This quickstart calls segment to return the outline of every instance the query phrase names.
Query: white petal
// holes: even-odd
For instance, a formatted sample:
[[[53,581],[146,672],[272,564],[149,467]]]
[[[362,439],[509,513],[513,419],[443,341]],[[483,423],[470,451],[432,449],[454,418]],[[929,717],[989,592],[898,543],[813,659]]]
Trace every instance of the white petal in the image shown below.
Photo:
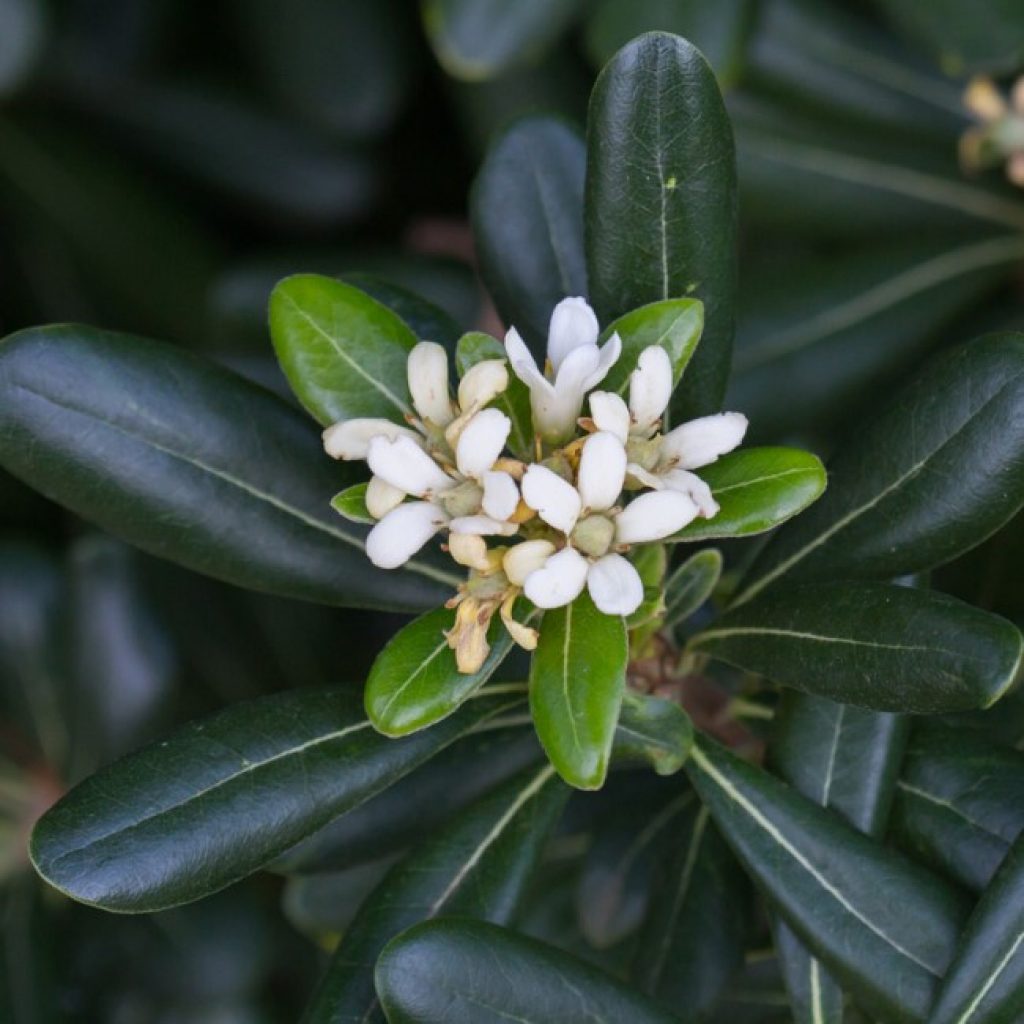
[[[550,385],[538,368],[532,354],[515,327],[511,327],[506,334],[505,341],[505,346],[509,361],[514,371],[521,381],[533,390],[536,387],[546,386],[550,389]]]
[[[624,445],[627,441],[630,427],[630,413],[626,404],[620,396],[612,392],[597,391],[590,394],[589,401],[592,420],[599,430],[611,433],[617,437]]]
[[[621,353],[622,343],[620,337],[616,331],[600,349],[598,361],[594,370],[585,382],[585,389],[590,390],[603,380],[611,368],[618,359]]]
[[[664,482],[661,476],[645,469],[637,463],[629,463],[626,468],[627,476],[633,477],[635,480],[644,486],[660,490],[665,486]]]
[[[647,542],[662,539],[676,532],[696,518],[699,512],[698,506],[689,495],[669,489],[644,493],[632,501],[616,518],[616,542],[625,544]]]
[[[726,412],[693,420],[683,424],[671,431],[663,438],[660,453],[660,462],[667,468],[675,466],[685,469],[696,469],[716,461],[719,456],[731,451],[741,443],[748,426],[748,419],[740,413]]]
[[[447,354],[442,346],[433,342],[424,341],[419,343],[410,351],[407,361],[408,387],[416,410],[420,417],[442,427],[454,419],[448,387],[448,363]]]
[[[631,615],[642,602],[644,595],[643,584],[634,566],[623,556],[612,553],[604,556],[591,565],[588,572],[587,583],[590,595],[598,609],[607,615]]]
[[[556,374],[569,353],[582,346],[595,346],[599,335],[599,325],[595,314],[585,299],[580,297],[565,298],[558,303],[552,313],[549,324],[547,353]]]
[[[380,477],[373,476],[368,484],[365,496],[365,501],[367,509],[374,518],[379,520],[402,502],[405,496],[404,491],[391,485]]]
[[[482,504],[483,511],[493,519],[506,520],[512,516],[518,506],[519,498],[519,492],[514,479],[510,474],[500,471],[488,471],[483,474],[482,482],[484,490]]]
[[[403,564],[430,540],[438,530],[444,526],[446,518],[442,510],[429,502],[414,502],[400,505],[389,513],[371,530],[366,539],[366,552],[371,562],[381,568],[392,569]]]
[[[673,381],[672,366],[667,352],[660,346],[655,345],[644,349],[630,378],[629,407],[633,420],[639,429],[646,434],[652,426],[660,421],[671,397]]]
[[[703,479],[691,472],[681,469],[674,469],[662,474],[662,480],[665,487],[688,494],[694,501],[700,510],[700,515],[706,518],[713,518],[718,512],[720,507],[713,497],[711,488]]]
[[[358,418],[338,422],[325,429],[322,435],[324,447],[328,455],[336,459],[351,460],[366,459],[370,440],[379,436],[394,440],[398,437],[406,437],[418,442],[419,436],[411,430],[384,418]]]
[[[523,499],[528,506],[536,511],[546,523],[567,534],[573,529],[582,507],[580,496],[574,487],[545,466],[534,464],[527,469],[521,484]]]
[[[481,536],[473,534],[450,533],[447,541],[449,554],[458,564],[485,572],[491,567],[487,555],[487,545]]]
[[[491,535],[511,536],[518,531],[518,524],[496,520],[486,515],[471,515],[457,517],[449,523],[451,533],[462,534]]]
[[[586,380],[591,376],[599,358],[596,346],[585,346],[574,349],[566,356],[556,375],[553,388],[541,389],[531,389],[531,408],[535,428],[549,443],[562,443],[574,434],[586,392]]]
[[[491,468],[502,452],[511,429],[511,422],[508,416],[496,409],[483,409],[471,418],[459,436],[456,451],[456,461],[458,469],[463,475],[477,479],[485,472]]]
[[[543,567],[532,572],[526,579],[524,585],[525,596],[539,608],[546,609],[560,607],[570,603],[580,594],[585,586],[589,565],[585,558],[572,548],[568,547],[549,557]]]
[[[375,437],[369,443],[367,461],[373,473],[392,485],[410,494],[420,497],[452,487],[456,484],[420,446],[407,437],[398,437],[393,442],[383,437]]]
[[[516,586],[523,586],[527,577],[534,571],[543,567],[547,560],[555,551],[554,545],[549,541],[539,539],[522,542],[510,548],[503,557],[503,569],[510,582]]]
[[[458,389],[458,399],[460,408],[464,413],[475,406],[482,407],[507,389],[509,381],[505,360],[499,359],[483,360],[471,367],[461,379]]]
[[[607,510],[615,504],[622,491],[626,469],[627,458],[625,449],[621,441],[609,432],[600,431],[590,436],[583,445],[578,474],[578,491],[584,507],[594,511]]]

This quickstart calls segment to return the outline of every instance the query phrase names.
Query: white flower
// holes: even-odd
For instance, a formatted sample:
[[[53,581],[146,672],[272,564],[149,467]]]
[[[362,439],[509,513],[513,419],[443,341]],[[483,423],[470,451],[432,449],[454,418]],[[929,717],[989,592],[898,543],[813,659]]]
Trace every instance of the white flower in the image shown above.
[[[376,436],[369,441],[366,461],[374,474],[395,488],[417,497],[428,497],[455,486],[456,481],[442,470],[438,464],[414,441],[406,437],[400,437],[390,440],[383,436]]]
[[[671,361],[666,351],[661,346],[649,346],[641,352],[636,367],[630,377],[628,406],[619,395],[611,392],[593,392],[590,397],[591,418],[597,429],[613,433],[625,446],[630,437],[649,438],[659,427],[672,393],[673,375]]]
[[[419,444],[420,438],[414,431],[385,419],[375,418],[358,418],[335,423],[323,431],[322,438],[325,450],[333,458],[347,461],[356,460],[366,460],[369,443],[373,438],[378,436],[393,440],[399,437],[406,437]]]
[[[551,381],[541,372],[523,340],[514,327],[507,332],[505,346],[513,371],[529,387],[534,428],[544,441],[553,444],[564,442],[574,433],[585,395],[603,379],[621,353],[621,339],[615,333],[600,349],[598,345],[599,328],[595,315],[583,298],[567,298],[557,305],[551,316],[547,348],[552,376]]]
[[[393,569],[402,565],[426,544],[448,522],[443,510],[431,502],[419,501],[399,505],[387,514],[370,532],[366,540],[366,551],[371,562],[380,568]]]
[[[420,342],[411,351],[407,360],[407,381],[415,410],[423,420],[440,427],[445,427],[455,418],[448,386],[448,360],[446,351],[442,346],[432,342]]]

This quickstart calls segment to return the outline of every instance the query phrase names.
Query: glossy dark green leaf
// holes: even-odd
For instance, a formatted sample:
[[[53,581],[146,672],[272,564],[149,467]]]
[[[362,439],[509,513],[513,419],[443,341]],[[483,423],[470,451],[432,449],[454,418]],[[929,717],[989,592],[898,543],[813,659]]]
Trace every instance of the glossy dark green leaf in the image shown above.
[[[718,409],[725,390],[732,346],[735,292],[736,210],[734,153],[731,128],[711,68],[697,49],[680,37],[652,32],[626,45],[599,75],[592,95],[588,125],[588,156],[585,210],[586,248],[591,300],[604,323],[644,304],[670,298],[695,297],[705,304],[705,326],[702,341],[672,402],[671,417],[678,421]]]
[[[616,392],[628,400],[630,378],[644,349],[651,346],[659,346],[665,349],[670,358],[673,370],[673,386],[678,385],[698,346],[704,325],[703,304],[697,299],[669,299],[647,304],[629,312],[607,325],[602,333],[602,340],[610,337],[612,333],[618,333],[622,342],[622,353],[601,384],[601,390]]]
[[[329,506],[330,498],[351,474],[328,459],[306,417],[263,389],[171,346],[90,328],[62,326],[23,331],[0,343],[0,461],[8,470],[85,518],[145,550],[238,585],[323,603],[396,608],[428,607],[445,598],[457,581],[420,555],[399,572],[373,569],[363,553],[364,528],[347,525]]]
[[[706,807],[689,807],[685,816],[670,825],[677,843],[662,884],[653,894],[649,915],[642,929],[630,973],[633,981],[640,989],[687,1019],[707,1013],[718,999],[730,978],[743,963],[749,887],[740,867],[710,819]]]
[[[957,956],[949,968],[928,1019],[930,1024],[1008,1024],[1024,1016],[1024,928],[1021,921],[1020,907],[1024,898],[1024,840],[1018,839],[985,892],[966,926]]]
[[[672,573],[665,585],[665,598],[666,608],[664,623],[666,628],[672,628],[683,622],[699,610],[711,596],[721,576],[723,562],[721,552],[713,548],[707,548],[694,553]]]
[[[767,774],[712,743],[702,740],[694,749],[686,770],[716,824],[778,913],[864,1008],[877,1018],[894,1021],[923,1021],[942,975],[952,959],[968,907],[960,892],[846,824],[842,819]]]
[[[510,1018],[525,1024],[562,1024],[579,1019],[599,1024],[671,1024],[678,1019],[603,972],[555,948],[485,922],[442,920],[416,926],[388,944],[377,965],[376,983],[389,1024],[505,1024]]]
[[[450,915],[479,918],[500,923],[508,923],[568,793],[549,766],[528,769],[463,812],[453,822],[412,849],[406,857],[392,869],[362,907],[343,938],[303,1020],[308,1024],[339,1024],[346,1021],[384,1021],[374,987],[373,965],[386,944],[402,931],[422,921]]]
[[[684,764],[693,742],[693,727],[688,715],[678,704],[658,697],[625,691],[614,737],[612,755],[615,761],[647,763],[658,775],[668,776],[677,773]]]
[[[940,63],[944,72],[953,76],[963,76],[968,69],[1007,72],[1016,71],[1024,60],[1024,12],[1015,0],[979,0],[968,9],[952,0],[932,0],[925,4],[914,4],[892,0],[879,0],[879,5],[894,26],[931,53]]]
[[[818,499],[826,488],[827,474],[821,462],[813,453],[791,448],[767,447],[742,449],[727,454],[714,463],[701,469],[698,475],[708,483],[721,509],[710,519],[698,518],[670,538],[667,542],[689,542],[755,535],[774,528],[801,512]]]
[[[1,0],[0,5],[0,95],[12,92],[28,74],[40,52],[46,36],[46,15],[43,6],[33,0]]]
[[[427,613],[405,626],[394,636],[375,661],[366,684],[364,699],[367,714],[376,729],[388,736],[403,736],[427,727],[452,713],[487,681],[511,650],[512,638],[497,615],[492,621],[488,633],[490,652],[479,671],[470,674],[458,671],[455,653],[447,643],[446,631],[451,630],[455,621],[455,611],[443,607]],[[520,693],[525,693],[525,686],[514,684]]]
[[[799,792],[842,815],[850,824],[876,839],[882,838],[895,794],[897,778],[910,726],[909,717],[865,710],[811,695],[788,692],[784,694],[775,718],[769,753],[772,768]],[[786,924],[779,922],[775,930],[777,951],[798,1024],[843,1024],[843,994],[838,984],[807,950]]]
[[[532,658],[529,681],[531,710],[540,740],[552,764],[567,783],[582,789],[598,789],[604,783],[623,695],[628,654],[626,632],[622,617],[603,615],[585,592],[571,604],[546,612],[540,626],[540,640]]]
[[[673,33],[694,43],[709,60],[723,88],[733,84],[739,75],[744,61],[744,45],[755,5],[749,0],[720,0],[712,5],[697,0],[632,0],[628,4],[615,0],[600,0],[587,23],[585,42],[590,59],[599,66],[609,60],[618,49],[640,34],[651,31],[661,31]]]
[[[461,333],[459,326],[450,314],[409,288],[392,282],[378,275],[362,272],[347,272],[339,275],[344,282],[358,288],[392,311],[411,329],[418,339],[436,341],[452,351]]]
[[[764,550],[745,578],[736,601],[741,604],[781,578],[791,582],[841,578],[889,578],[934,567],[977,545],[1012,517],[1024,501],[1024,334],[993,334],[958,347],[930,363],[870,424],[855,433],[828,467],[832,485],[816,507],[780,532]]]
[[[525,708],[521,706],[488,720],[387,789],[321,829],[276,860],[269,868],[287,874],[337,871],[401,851],[435,829],[443,826],[456,814],[519,771],[544,759]],[[417,809],[416,815],[409,815],[410,806]]]
[[[79,785],[42,817],[34,830],[30,852],[37,870],[49,883],[80,902],[119,912],[150,912],[208,896],[257,870],[300,840],[411,771],[466,730],[514,703],[508,694],[480,697],[438,728],[398,742],[379,736],[363,716],[359,697],[338,689],[290,692],[235,705],[210,718],[190,724],[166,740],[116,762]]]
[[[532,460],[534,449],[534,440],[529,390],[513,373],[509,372],[509,383],[505,391],[490,404],[505,413],[511,422],[511,427],[507,445],[514,454],[523,459]],[[463,376],[472,366],[484,360],[501,359],[507,361],[504,346],[496,339],[482,332],[473,331],[464,335],[459,339],[456,351],[456,364],[459,377]]]
[[[580,0],[521,0],[513,5],[497,0],[422,0],[424,22],[436,56],[448,73],[467,82],[489,79],[512,67],[537,57],[567,27],[581,5]]]
[[[630,559],[640,578],[643,588],[643,600],[633,613],[625,618],[627,630],[631,632],[630,639],[631,645],[635,645],[638,639],[645,636],[648,629],[657,629],[664,608],[663,595],[663,584],[668,565],[668,552],[663,544],[647,544],[634,549]]]
[[[786,255],[785,260],[771,249],[744,268],[745,285],[738,316],[736,346],[726,407],[741,410],[749,417],[754,436],[775,438],[818,424],[846,426],[851,411],[863,406],[865,396],[915,365],[940,339],[939,332],[956,316],[968,310],[1024,259],[1024,240],[1017,234],[979,241],[941,240],[929,237],[865,244],[823,259],[818,251]]]
[[[549,318],[556,303],[566,296],[587,296],[586,268],[583,247],[583,200],[586,148],[581,135],[566,122],[549,118],[530,117],[516,123],[493,143],[477,176],[470,201],[475,241],[484,281],[505,324],[515,325],[539,358],[545,356]]]
[[[346,931],[361,905],[377,886],[394,862],[395,857],[387,857],[354,866],[342,871],[290,876],[285,883],[281,904],[282,913],[293,927],[316,942],[325,944]]]
[[[1008,691],[1019,670],[1024,639],[1011,622],[940,593],[884,584],[851,582],[782,588],[725,614],[691,641],[693,648],[782,684],[820,696],[874,710],[937,713],[989,707]]]
[[[275,287],[270,300],[270,332],[279,361],[297,397],[321,424],[326,425],[348,418],[379,417],[402,423],[412,412],[408,388],[406,366],[408,355],[418,339],[403,321],[383,305],[354,286],[320,275],[304,274],[287,278]]]
[[[893,839],[907,852],[977,892],[984,889],[1024,827],[1024,753],[940,724],[922,722],[914,730],[897,787],[892,826]]]

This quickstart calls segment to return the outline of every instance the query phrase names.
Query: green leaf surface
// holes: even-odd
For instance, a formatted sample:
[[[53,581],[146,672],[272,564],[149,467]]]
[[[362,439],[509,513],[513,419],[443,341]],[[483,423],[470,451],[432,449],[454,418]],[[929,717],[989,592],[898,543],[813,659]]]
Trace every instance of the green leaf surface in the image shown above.
[[[736,281],[736,195],[732,130],[711,68],[695,46],[676,36],[651,32],[625,45],[600,73],[593,91],[588,122],[588,156],[585,208],[586,253],[591,299],[603,323],[614,319],[643,304],[672,298],[695,297],[705,304],[704,336],[670,408],[675,422],[717,410],[726,389],[732,343]]]
[[[302,274],[287,278],[276,286],[270,298],[270,329],[275,351],[291,387],[306,409],[323,425],[358,417],[381,417],[403,424],[412,411],[408,389],[406,365],[409,352],[418,341],[408,326],[388,308],[355,287],[322,275]]]
[[[855,433],[829,465],[831,487],[814,509],[781,531],[764,550],[745,578],[735,603],[742,603],[781,579],[793,582],[840,578],[889,578],[934,567],[974,547],[1012,517],[1024,501],[1024,334],[993,334],[956,348],[930,363],[874,420]]]
[[[1024,1014],[1024,930],[1020,910],[1024,896],[1024,840],[1018,839],[1007,855],[998,872],[983,894],[965,929],[956,958],[949,968],[928,1019],[929,1024],[1002,1024],[1020,1020]]]
[[[410,288],[393,282],[377,274],[362,272],[347,272],[339,275],[342,281],[359,289],[395,313],[420,340],[435,341],[452,351],[462,331],[451,314]],[[424,270],[425,283],[429,281],[429,271]]]
[[[539,738],[552,764],[567,783],[581,789],[599,789],[605,780],[623,695],[628,654],[626,630],[622,618],[601,613],[586,592],[569,605],[546,612],[540,626],[540,640],[532,658],[529,681],[531,710]]]
[[[470,201],[472,222],[482,277],[505,324],[515,326],[542,362],[546,352],[549,319],[554,306],[565,296],[587,296],[586,266],[583,245],[583,201],[586,148],[580,133],[567,123],[552,118],[530,117],[515,123],[493,142],[475,180]]]
[[[708,483],[721,509],[710,519],[698,518],[670,538],[667,542],[690,542],[755,535],[774,528],[795,516],[817,500],[826,489],[827,475],[821,461],[809,452],[791,448],[768,447],[739,449],[700,470],[698,475]]]
[[[635,369],[640,355],[649,346],[663,347],[669,356],[673,370],[673,387],[678,385],[698,346],[703,328],[704,320],[702,302],[694,299],[668,299],[647,304],[631,311],[608,324],[602,333],[602,341],[617,332],[622,342],[622,353],[600,385],[600,390],[618,393],[628,400],[630,377]]]
[[[351,522],[367,525],[373,525],[376,521],[366,508],[366,499],[367,483],[359,483],[350,486],[333,497],[330,503],[332,508],[344,518]]]
[[[671,824],[677,844],[663,881],[652,896],[649,915],[641,930],[630,973],[632,981],[644,992],[687,1019],[705,1014],[714,1006],[729,980],[743,963],[749,888],[742,870],[709,817],[707,808],[699,806]]]
[[[455,652],[449,647],[445,632],[451,629],[455,620],[455,611],[442,607],[421,616],[396,633],[375,661],[366,684],[364,700],[367,715],[377,730],[390,737],[404,736],[427,727],[451,714],[486,682],[512,649],[512,639],[497,615],[492,621],[488,633],[491,650],[477,673],[462,673],[457,668]],[[510,683],[520,693],[525,694],[525,686]]]
[[[905,716],[869,711],[806,694],[787,692],[782,699],[773,724],[769,755],[773,770],[803,795],[841,814],[851,825],[874,838],[881,839],[887,823],[911,721]],[[775,931],[777,951],[798,1024],[843,1024],[843,990],[784,923],[778,921]]]
[[[328,504],[349,473],[327,458],[308,420],[284,401],[230,373],[169,345],[84,327],[60,326],[21,331],[0,343],[0,464],[48,497],[144,550],[237,585],[322,603],[392,608],[424,608],[444,599],[458,580],[419,556],[395,573],[374,569],[364,554],[365,528],[346,526]]]
[[[612,757],[615,762],[646,763],[659,775],[666,776],[675,774],[683,767],[693,744],[693,726],[687,714],[677,703],[653,696],[625,691],[613,742]]]
[[[507,443],[510,450],[519,458],[532,460],[534,444],[530,398],[528,389],[509,368],[509,384],[507,389],[490,403],[508,416],[512,425]],[[504,347],[496,338],[482,332],[473,331],[465,334],[459,339],[456,351],[456,363],[459,376],[463,376],[471,367],[484,360],[499,359],[508,361]]]
[[[389,1024],[506,1024],[510,1019],[525,1024],[564,1024],[583,1019],[594,1024],[671,1024],[678,1019],[605,973],[553,947],[488,923],[443,919],[413,927],[388,945],[378,962],[375,980]]]
[[[49,883],[77,901],[112,911],[136,913],[160,910],[207,896],[258,870],[294,844],[411,771],[472,726],[515,703],[509,695],[481,696],[437,729],[398,742],[379,736],[364,717],[358,697],[339,689],[289,692],[230,707],[213,717],[190,724],[167,739],[114,763],[73,789],[40,819],[33,833],[30,852],[37,870]]]
[[[726,839],[775,909],[858,1002],[876,1019],[898,1022],[923,1022],[941,977],[953,957],[968,907],[959,891],[846,824],[843,820],[764,772],[710,742],[699,741],[686,768],[692,782]]]
[[[985,888],[1024,827],[1024,754],[940,723],[920,722],[914,730],[898,784],[892,822],[893,839],[906,852],[977,892]]]
[[[1024,639],[1010,622],[943,594],[884,584],[853,582],[783,588],[727,613],[690,641],[693,648],[782,684],[820,696],[874,710],[931,713],[962,711],[991,706],[1011,687],[1019,670]]]
[[[472,917],[499,923],[509,922],[568,793],[549,765],[529,768],[461,813],[455,820],[414,847],[386,876],[360,909],[338,947],[303,1019],[304,1024],[340,1024],[351,1021],[376,1022],[385,1020],[374,988],[373,966],[388,941],[412,925],[444,916]]]
[[[456,78],[472,82],[489,79],[509,69],[539,56],[569,24],[581,6],[581,0],[521,0],[513,5],[500,0],[422,0],[423,18],[431,44],[438,59],[446,71]]]
[[[695,552],[672,573],[665,585],[665,597],[666,609],[664,621],[665,628],[673,628],[686,620],[701,608],[711,596],[721,576],[723,561],[721,552],[712,547]]]

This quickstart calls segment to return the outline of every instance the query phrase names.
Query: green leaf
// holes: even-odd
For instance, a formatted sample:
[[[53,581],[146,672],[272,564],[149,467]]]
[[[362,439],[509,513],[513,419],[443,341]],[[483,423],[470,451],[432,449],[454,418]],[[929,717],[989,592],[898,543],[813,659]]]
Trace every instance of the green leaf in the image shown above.
[[[948,970],[928,1019],[929,1024],[1001,1024],[1020,1020],[1024,1011],[1024,932],[1020,911],[1024,895],[1024,840],[1018,839],[1007,855],[995,877],[986,889],[966,926],[956,958]]]
[[[375,569],[364,556],[364,528],[345,526],[328,504],[349,472],[327,458],[308,420],[284,401],[226,371],[169,345],[84,327],[58,326],[21,331],[0,343],[0,464],[48,497],[144,550],[237,585],[322,603],[392,608],[424,608],[443,600],[459,580],[419,556],[395,573]]]
[[[471,727],[516,703],[508,694],[482,695],[438,728],[398,742],[379,736],[364,717],[358,697],[341,690],[291,691],[232,707],[185,727],[166,740],[116,762],[74,788],[41,818],[32,835],[30,853],[37,870],[49,883],[77,901],[117,912],[151,912],[205,897],[258,870],[294,844],[405,775]]]
[[[717,1001],[727,983],[743,963],[746,935],[749,888],[742,870],[703,807],[698,807],[671,825],[677,845],[662,884],[652,896],[648,918],[641,930],[630,973],[631,979],[643,991],[687,1019],[706,1014]]]
[[[673,572],[665,586],[666,613],[664,619],[664,626],[670,629],[682,623],[700,609],[711,596],[721,576],[723,562],[721,552],[713,547],[699,551],[692,555]]]
[[[331,500],[330,504],[340,515],[351,522],[368,525],[373,525],[376,521],[366,508],[366,499],[367,483],[359,483],[351,486],[335,495]]]
[[[585,208],[586,253],[591,299],[603,323],[644,304],[672,298],[693,297],[704,302],[705,320],[703,340],[671,405],[671,418],[677,422],[718,409],[725,391],[731,353],[736,282],[736,195],[732,130],[711,69],[699,51],[684,39],[663,33],[649,33],[623,47],[599,75],[592,94],[588,124],[588,157]]]
[[[615,392],[628,399],[629,382],[640,355],[646,347],[657,346],[664,348],[670,358],[673,370],[673,387],[677,386],[700,341],[704,320],[704,310],[701,301],[693,299],[670,299],[647,304],[629,312],[608,324],[602,333],[602,341],[617,332],[622,342],[622,353],[600,385],[601,390]]]
[[[631,555],[631,560],[639,576],[644,588],[644,596],[642,602],[632,614],[626,617],[626,628],[631,631],[646,625],[657,629],[659,617],[664,608],[662,586],[668,563],[668,555],[665,546],[661,544],[647,544],[634,549]],[[638,634],[634,633],[631,637],[631,642],[635,642]]]
[[[0,96],[12,92],[27,75],[41,52],[46,35],[46,11],[32,0],[4,0],[0,5]]]
[[[524,768],[544,759],[525,708],[520,705],[508,713],[489,719],[382,792],[308,837],[268,867],[285,874],[338,871],[404,850],[436,828],[442,827],[456,814]],[[410,806],[418,809],[414,817],[409,814]]]
[[[757,436],[781,437],[819,424],[843,426],[869,393],[915,367],[938,339],[939,331],[958,315],[965,313],[1024,260],[1024,242],[1019,233],[978,241],[942,241],[930,236],[865,243],[822,260],[817,250],[790,254],[783,261],[771,247],[744,267],[745,286],[738,314],[736,346],[726,406],[746,413]]]
[[[360,906],[380,882],[393,863],[393,858],[384,858],[357,865],[343,871],[292,876],[286,880],[281,901],[281,910],[288,923],[305,936],[323,945],[347,930]]]
[[[851,582],[783,588],[727,613],[690,641],[693,648],[782,684],[838,701],[876,710],[927,713],[962,711],[991,706],[1011,687],[1019,669],[1024,640],[1016,627],[1006,620],[939,593],[883,584]]]
[[[834,483],[818,506],[778,534],[753,564],[735,601],[740,605],[783,577],[791,582],[840,578],[889,578],[937,566],[972,548],[1008,521],[1024,501],[1024,418],[1017,414],[1024,405],[1024,334],[994,334],[958,347],[930,364],[871,423],[856,433],[828,467]]]
[[[510,1019],[528,1024],[565,1024],[569,1021],[624,1022],[631,1024],[673,1024],[677,1019],[605,973],[552,947],[491,924],[473,921],[443,920],[417,925],[391,942],[377,963],[376,984],[389,1024],[506,1024]]]
[[[938,60],[946,74],[960,78],[969,70],[983,70],[1008,73],[1017,70],[1024,61],[1024,12],[1015,0],[978,0],[968,10],[954,0],[931,0],[926,4],[910,4],[896,0],[880,0],[880,7],[889,20],[911,40],[927,49]]]
[[[511,429],[507,443],[510,450],[521,459],[532,460],[534,446],[534,440],[529,390],[509,369],[509,388],[489,404],[505,413],[511,421]],[[501,359],[507,362],[507,356],[503,345],[496,339],[482,332],[473,331],[465,334],[459,339],[456,351],[456,365],[461,378],[471,367],[484,360]]]
[[[475,242],[480,261],[481,274],[503,321],[516,327],[541,361],[545,357],[549,320],[553,308],[563,297],[588,295],[583,244],[583,198],[586,152],[582,136],[569,124],[550,118],[531,117],[516,123],[497,138],[491,146],[474,183],[470,203]]]
[[[395,313],[420,340],[435,341],[452,351],[462,331],[452,315],[408,287],[395,283],[375,274],[360,272],[350,272],[339,275],[342,281],[359,289]]]
[[[582,0],[522,0],[512,5],[499,0],[423,0],[423,18],[431,44],[438,59],[447,72],[458,79],[474,82],[488,79],[540,55],[562,32],[575,16]]]
[[[442,916],[457,915],[506,924],[511,918],[568,793],[549,766],[528,769],[463,812],[454,821],[413,848],[403,860],[391,870],[360,909],[338,947],[304,1017],[305,1024],[326,1024],[343,1019],[367,1022],[384,1020],[374,987],[373,965],[390,940],[410,926]]]
[[[655,30],[673,33],[693,42],[709,60],[723,88],[733,85],[741,71],[744,60],[744,47],[754,6],[751,0],[724,0],[711,4],[696,0],[633,0],[625,4],[617,0],[600,0],[587,23],[585,39],[586,48],[592,62],[599,66],[609,60],[617,50],[642,33]]]
[[[622,618],[601,613],[586,592],[569,605],[546,612],[541,624],[539,644],[532,658],[529,683],[531,709],[538,736],[550,760],[566,783],[582,789],[599,789],[604,782],[622,701],[628,655],[626,631]]]
[[[493,618],[488,633],[490,652],[477,673],[462,673],[457,668],[455,652],[449,647],[445,632],[451,629],[455,620],[455,611],[442,607],[422,615],[395,634],[377,658],[367,680],[364,696],[366,713],[376,729],[385,735],[395,737],[407,735],[427,727],[451,714],[486,682],[512,649],[512,641],[499,616]],[[520,684],[510,684],[522,694],[526,689]]]
[[[819,459],[811,453],[795,448],[740,448],[699,471],[698,475],[708,483],[721,510],[711,519],[699,518],[669,538],[668,542],[688,542],[753,535],[770,530],[801,512],[818,499],[826,488],[827,475]]]
[[[942,975],[952,959],[968,907],[960,892],[863,834],[781,782],[706,740],[695,746],[686,770],[722,833],[778,913],[851,994],[876,1019],[923,1022]]]
[[[769,753],[771,768],[800,793],[841,814],[851,825],[876,839],[882,839],[895,793],[896,782],[910,726],[909,717],[864,710],[817,697],[791,692],[784,694],[774,721]],[[778,922],[775,931],[777,951],[797,1021],[843,1024],[843,994],[840,987],[783,922]]]
[[[657,697],[626,691],[623,698],[620,714],[614,737],[612,754],[614,761],[647,763],[658,775],[669,776],[679,771],[685,763],[693,743],[693,726],[686,712],[677,703]]]
[[[310,274],[288,277],[276,286],[270,298],[270,330],[277,356],[295,394],[310,413],[323,425],[358,417],[383,417],[403,424],[411,411],[406,365],[409,352],[418,341],[408,326],[389,309],[359,289],[332,278]]]
[[[897,787],[892,826],[893,839],[908,853],[977,892],[985,888],[1024,827],[1024,754],[950,727],[925,721],[915,728]]]

